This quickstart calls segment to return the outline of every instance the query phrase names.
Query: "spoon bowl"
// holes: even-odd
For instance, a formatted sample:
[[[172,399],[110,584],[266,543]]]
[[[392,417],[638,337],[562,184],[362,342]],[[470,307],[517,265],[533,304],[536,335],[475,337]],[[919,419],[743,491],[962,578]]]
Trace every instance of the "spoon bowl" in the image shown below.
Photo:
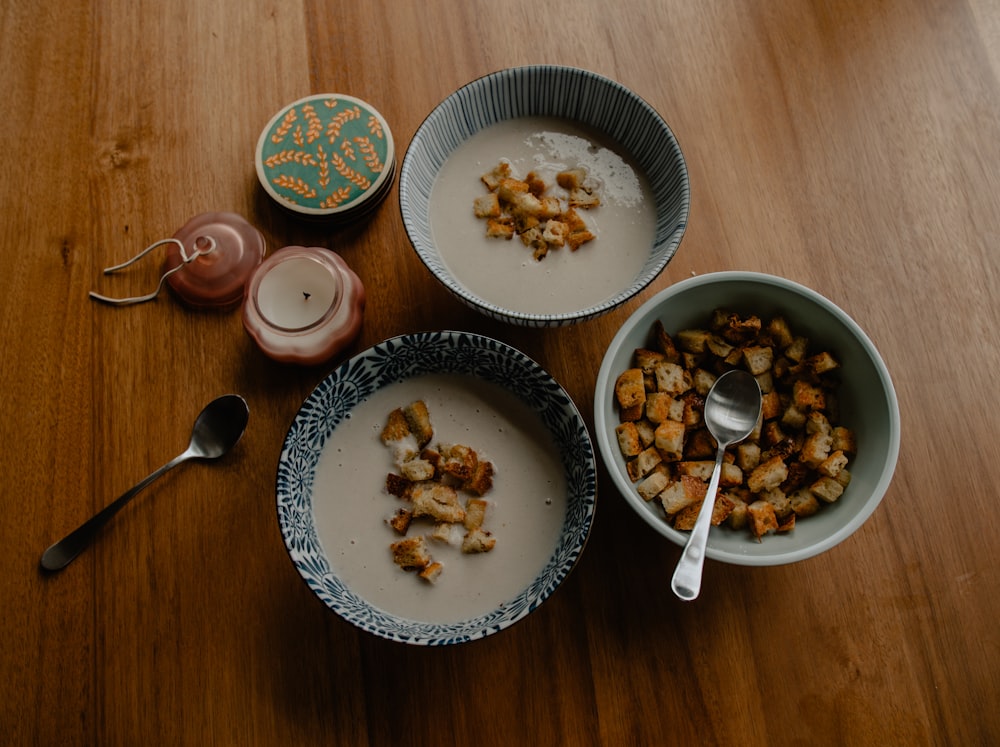
[[[717,454],[711,479],[694,527],[688,539],[674,573],[671,586],[677,596],[686,601],[694,600],[699,594],[706,546],[726,448],[744,439],[752,432],[760,417],[762,404],[761,391],[755,378],[746,371],[736,369],[725,373],[716,380],[707,396],[704,409],[705,424],[717,443]]]
[[[138,493],[169,470],[190,459],[216,459],[227,453],[243,436],[249,417],[249,408],[244,399],[234,393],[216,398],[205,407],[196,419],[188,448],[172,460],[152,473],[68,535],[48,548],[42,555],[40,566],[47,571],[57,571],[65,567],[90,544],[100,529]]]

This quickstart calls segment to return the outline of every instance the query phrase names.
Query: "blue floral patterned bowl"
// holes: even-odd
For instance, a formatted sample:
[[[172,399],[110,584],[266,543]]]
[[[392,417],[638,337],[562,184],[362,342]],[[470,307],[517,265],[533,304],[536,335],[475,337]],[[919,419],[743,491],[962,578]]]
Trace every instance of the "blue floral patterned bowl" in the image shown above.
[[[343,619],[370,633],[391,640],[420,645],[444,645],[475,640],[503,630],[523,618],[548,598],[573,568],[586,543],[594,516],[596,496],[595,457],[588,431],[570,396],[535,362],[512,347],[491,338],[464,332],[443,331],[406,335],[384,341],[344,363],[319,384],[307,398],[289,428],[279,460],[276,485],[278,523],[293,564],[314,593]],[[503,388],[525,407],[549,436],[561,463],[566,486],[565,514],[546,561],[541,562],[537,576],[520,591],[485,614],[454,622],[430,622],[378,608],[338,575],[338,548],[331,545],[316,518],[318,501],[344,502],[344,521],[352,521],[351,502],[359,491],[358,485],[321,485],[317,472],[336,430],[350,419],[357,408],[385,386],[435,374],[458,375]],[[385,573],[405,574],[394,566],[387,548],[384,557]],[[516,527],[504,527],[503,534],[512,542],[516,542]],[[448,592],[444,587],[431,589],[430,593]],[[412,584],[425,584],[412,575]]]
[[[607,313],[635,296],[657,277],[676,252],[686,229],[690,203],[688,171],[680,146],[666,122],[646,101],[619,83],[595,73],[572,67],[536,65],[501,70],[473,81],[451,94],[428,115],[410,142],[399,173],[400,210],[406,232],[418,256],[433,275],[463,303],[492,318],[518,325],[536,327],[558,326],[580,322]],[[519,310],[514,303],[496,303],[469,289],[442,258],[431,226],[430,203],[435,181],[452,152],[478,132],[500,122],[526,117],[547,117],[565,120],[610,142],[642,172],[648,183],[654,205],[655,229],[646,259],[634,277],[603,299],[582,307],[548,313]]]

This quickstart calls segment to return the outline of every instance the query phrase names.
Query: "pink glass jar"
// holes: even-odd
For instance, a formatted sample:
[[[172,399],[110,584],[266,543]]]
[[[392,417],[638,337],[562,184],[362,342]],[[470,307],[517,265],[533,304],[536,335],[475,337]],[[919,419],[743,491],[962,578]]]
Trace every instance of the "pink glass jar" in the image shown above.
[[[365,303],[365,290],[359,278],[340,256],[329,250],[316,247],[289,246],[276,251],[259,265],[247,284],[243,303],[242,316],[245,329],[265,355],[277,361],[310,365],[321,363],[331,359],[354,340],[360,331]]]

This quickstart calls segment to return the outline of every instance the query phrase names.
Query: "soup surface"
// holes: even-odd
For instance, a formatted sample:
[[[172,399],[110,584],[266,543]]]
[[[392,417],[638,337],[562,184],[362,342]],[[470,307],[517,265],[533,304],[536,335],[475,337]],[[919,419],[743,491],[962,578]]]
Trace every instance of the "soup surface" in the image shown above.
[[[317,464],[313,488],[313,509],[318,535],[332,569],[349,589],[384,611],[413,620],[435,623],[458,622],[486,614],[517,595],[535,579],[556,547],[566,513],[566,482],[560,460],[545,425],[519,398],[499,386],[461,375],[433,374],[412,378],[383,388],[356,407],[331,435]],[[445,569],[433,585],[394,565],[390,544],[401,538],[386,522],[404,502],[384,491],[386,474],[395,470],[392,451],[379,438],[390,411],[421,398],[428,407],[435,435],[430,444],[459,443],[469,446],[495,465],[494,485],[485,498],[489,504],[483,526],[498,540],[492,552],[475,555],[462,554],[459,547],[427,539],[431,554]],[[429,534],[432,526],[414,521],[407,535]]]
[[[432,187],[430,203],[430,226],[443,263],[468,290],[489,303],[523,313],[555,314],[579,311],[600,303],[631,285],[649,254],[655,233],[655,213],[653,199],[644,175],[603,140],[568,120],[528,117],[499,122],[473,135],[449,156]],[[513,177],[523,178],[532,170],[550,186],[548,194],[564,198],[566,192],[555,184],[557,172],[582,166],[596,185],[602,204],[594,209],[577,211],[597,238],[572,252],[566,247],[551,252],[539,262],[517,237],[511,240],[486,238],[484,221],[474,217],[473,198],[488,192],[480,177],[494,168],[502,159],[511,163]]]

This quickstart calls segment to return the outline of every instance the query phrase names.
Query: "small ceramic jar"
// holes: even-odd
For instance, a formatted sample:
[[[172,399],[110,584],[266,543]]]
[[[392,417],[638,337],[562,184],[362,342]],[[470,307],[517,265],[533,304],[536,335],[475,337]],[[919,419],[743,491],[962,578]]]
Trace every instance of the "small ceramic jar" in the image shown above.
[[[314,247],[289,246],[275,252],[261,263],[246,285],[242,314],[244,328],[265,354],[277,361],[310,365],[324,362],[332,358],[355,339],[360,331],[365,303],[365,290],[359,278],[340,256],[330,250]]]

